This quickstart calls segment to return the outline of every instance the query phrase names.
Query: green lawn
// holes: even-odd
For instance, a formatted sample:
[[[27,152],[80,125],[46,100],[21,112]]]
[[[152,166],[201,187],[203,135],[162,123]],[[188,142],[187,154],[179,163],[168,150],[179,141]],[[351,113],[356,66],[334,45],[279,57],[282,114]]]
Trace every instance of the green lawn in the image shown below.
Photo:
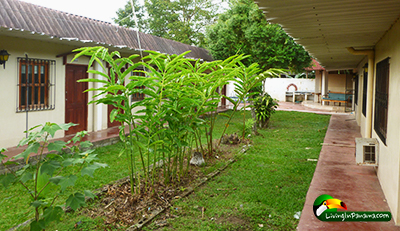
[[[316,162],[306,161],[310,158],[318,158],[329,121],[330,116],[295,112],[288,112],[278,111],[272,118],[269,129],[261,131],[261,136],[253,137],[254,146],[244,155],[238,156],[238,161],[234,163],[221,174],[190,196],[174,204],[174,208],[169,211],[179,217],[168,221],[168,225],[162,229],[169,230],[294,230],[299,222],[294,217],[295,213],[302,210],[305,200],[306,194],[316,166]],[[146,230],[159,229],[154,223],[146,228]],[[203,206],[205,210],[203,215],[201,210]]]
[[[295,112],[286,112],[278,111],[272,117],[269,128],[260,132],[260,136],[252,137],[253,145],[246,155],[237,156],[238,161],[234,163],[220,175],[215,178],[189,197],[182,200],[174,205],[173,213],[180,217],[169,221],[167,228],[185,230],[196,230],[257,229],[261,223],[264,228],[281,230],[294,229],[298,221],[293,218],[294,213],[301,210],[305,200],[305,196],[317,162],[307,162],[306,158],[318,158],[330,116]],[[107,163],[109,167],[96,172],[95,178],[85,177],[75,185],[75,189],[95,189],[120,178],[127,176],[128,170],[124,156],[118,157],[122,144],[117,144],[96,149],[101,163]],[[0,230],[6,230],[32,217],[32,213],[27,212],[29,198],[20,185],[14,185],[8,189],[0,188]],[[102,225],[102,218],[92,219],[77,212],[65,215],[62,223],[54,225],[56,230],[76,230],[73,225],[79,222],[79,230],[97,230],[106,228]],[[214,138],[218,138],[227,119],[223,117],[217,119]],[[236,123],[242,119],[242,114],[238,112],[232,122]],[[237,126],[229,126],[228,133],[236,132]],[[206,207],[203,219],[199,207]],[[154,224],[147,228],[157,228]],[[206,170],[210,171],[218,166]],[[95,203],[88,206],[96,206]]]

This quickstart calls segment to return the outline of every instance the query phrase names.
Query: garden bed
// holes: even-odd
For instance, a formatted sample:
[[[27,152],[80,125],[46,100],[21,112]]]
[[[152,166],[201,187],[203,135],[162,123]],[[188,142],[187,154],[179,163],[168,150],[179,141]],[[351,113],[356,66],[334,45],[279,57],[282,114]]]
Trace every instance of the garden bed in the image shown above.
[[[112,228],[127,227],[140,227],[146,223],[165,209],[173,206],[173,201],[186,196],[199,186],[216,175],[228,165],[233,162],[233,159],[226,159],[233,156],[230,154],[226,154],[219,159],[226,165],[206,175],[207,169],[191,166],[187,175],[178,182],[171,184],[166,184],[162,181],[158,181],[146,190],[143,181],[141,187],[141,192],[133,196],[130,192],[130,183],[128,178],[125,182],[106,186],[102,188],[103,193],[99,196],[99,200],[95,201],[95,206],[82,210],[82,213],[92,218],[105,217],[104,224],[108,227]],[[211,158],[207,159],[208,167],[204,168],[210,168],[216,165],[216,161]],[[163,179],[162,173],[158,179]]]
[[[177,201],[193,192],[196,188],[202,185],[225,169],[228,165],[234,162],[234,153],[240,149],[241,145],[238,145],[224,145],[212,156],[205,157],[206,165],[202,167],[198,167],[190,165],[188,173],[182,178],[174,183],[167,184],[163,182],[163,174],[160,170],[160,175],[156,177],[157,181],[146,189],[143,180],[141,184],[141,192],[133,196],[130,192],[130,181],[127,177],[116,181],[101,188],[94,191],[98,198],[90,202],[90,205],[75,212],[71,211],[65,215],[81,219],[72,226],[78,230],[94,230],[98,229],[113,230],[135,230],[144,226],[156,216],[166,210],[174,209],[173,205]],[[64,226],[71,227],[72,223],[64,224],[54,224],[54,229],[60,229],[60,226]],[[102,221],[97,223],[91,221]],[[169,212],[166,216],[170,216]]]

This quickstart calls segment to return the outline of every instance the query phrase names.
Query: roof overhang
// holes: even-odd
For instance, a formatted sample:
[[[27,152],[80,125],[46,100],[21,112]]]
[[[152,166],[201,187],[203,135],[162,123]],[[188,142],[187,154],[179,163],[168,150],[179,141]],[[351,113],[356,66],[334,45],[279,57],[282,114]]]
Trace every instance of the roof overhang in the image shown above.
[[[120,52],[123,56],[125,55],[140,54],[141,49],[136,49],[129,47],[125,45],[116,45],[99,42],[94,41],[90,40],[81,40],[77,38],[61,37],[52,36],[42,33],[30,31],[25,30],[21,29],[8,28],[0,27],[0,36],[15,37],[19,38],[30,39],[45,42],[49,42],[53,43],[66,45],[78,48],[83,47],[103,46],[107,48],[111,51],[116,51]],[[188,56],[184,56],[189,59],[193,59],[197,60],[198,58]],[[72,50],[66,50],[65,53],[71,53]],[[143,52],[143,55],[148,55],[148,52]],[[61,54],[56,56],[62,56]],[[162,54],[167,54],[166,52]],[[199,59],[202,61],[204,59]],[[163,53],[158,51],[156,52]],[[144,51],[144,49],[141,50]]]
[[[303,45],[310,54],[318,60],[318,62],[328,70],[340,70],[356,68],[365,56],[355,55],[351,54],[346,47],[352,47],[357,50],[369,49],[373,49],[378,42],[398,19],[400,14],[400,0],[385,0],[381,1],[373,0],[350,0],[340,1],[308,0],[255,0],[259,7],[264,13],[268,21],[279,24],[283,27],[286,32],[295,39],[297,43]]]
[[[52,36],[47,35],[43,33],[34,32],[32,31],[28,31],[21,29],[17,29],[0,27],[0,36],[16,37],[19,38],[30,39],[44,42],[48,42],[66,45],[77,47],[96,46],[103,46],[108,48],[111,50],[116,50],[122,53],[126,53],[130,54],[135,53],[139,53],[138,49],[133,49],[126,46],[117,46],[110,44],[103,43],[97,42],[90,40],[80,40],[77,38],[63,38]]]

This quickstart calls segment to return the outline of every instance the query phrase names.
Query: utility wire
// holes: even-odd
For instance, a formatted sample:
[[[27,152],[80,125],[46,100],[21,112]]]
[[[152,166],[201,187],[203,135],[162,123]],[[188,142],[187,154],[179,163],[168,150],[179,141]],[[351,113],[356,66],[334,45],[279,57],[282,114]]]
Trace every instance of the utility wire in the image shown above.
[[[133,18],[137,29],[137,37],[139,49],[140,54],[141,58],[142,61],[143,59],[143,55],[141,45],[139,33],[139,27],[136,14],[135,9],[133,4],[133,0],[130,0],[131,5],[132,9]]]

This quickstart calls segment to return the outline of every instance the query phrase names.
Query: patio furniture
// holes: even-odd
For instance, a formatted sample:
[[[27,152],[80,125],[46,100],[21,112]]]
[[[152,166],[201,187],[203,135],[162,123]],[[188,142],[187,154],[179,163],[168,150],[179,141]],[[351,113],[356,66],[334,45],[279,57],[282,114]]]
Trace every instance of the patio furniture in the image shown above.
[[[321,93],[313,93],[313,96],[314,94],[317,98],[317,103],[321,102],[320,101],[320,99]]]
[[[323,104],[323,102],[328,102],[328,104],[331,102],[333,102],[333,104],[338,103],[340,107],[341,103],[345,103],[351,101],[352,97],[352,95],[351,94],[347,94],[343,92],[334,92],[328,91],[328,97],[323,97],[321,101],[321,104]]]
[[[293,96],[293,99],[292,100],[294,104],[296,102],[295,97],[296,99],[296,95],[303,95],[306,102],[308,97],[309,96],[313,95],[313,92],[298,91],[295,91],[291,92],[286,92],[286,97],[291,96]]]

